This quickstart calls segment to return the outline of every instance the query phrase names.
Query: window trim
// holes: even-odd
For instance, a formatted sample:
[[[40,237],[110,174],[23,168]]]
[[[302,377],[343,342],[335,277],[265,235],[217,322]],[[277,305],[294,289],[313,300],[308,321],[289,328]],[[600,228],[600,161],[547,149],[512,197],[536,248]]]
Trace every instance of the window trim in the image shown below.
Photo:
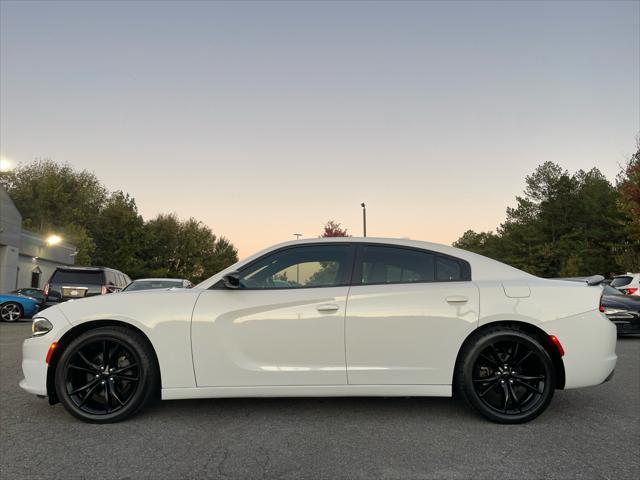
[[[386,285],[406,285],[421,284],[442,283],[467,282],[472,280],[471,271],[471,267],[468,261],[443,253],[412,246],[388,244],[384,243],[364,242],[359,242],[356,254],[355,263],[350,284],[352,286],[359,286],[363,287],[367,286]],[[408,250],[420,253],[430,254],[434,256],[434,280],[427,280],[412,282],[388,282],[362,283],[362,273],[364,250],[367,247],[381,247]],[[436,268],[438,257],[457,262],[460,266],[461,280],[438,280]]]
[[[315,243],[307,243],[299,245],[290,245],[271,251],[260,257],[242,266],[236,273],[241,274],[258,263],[270,257],[281,253],[288,250],[315,247],[337,246],[348,247],[347,252],[348,253],[343,274],[339,284],[333,285],[304,286],[300,287],[278,287],[256,288],[239,288],[238,291],[283,291],[302,290],[324,288],[330,288],[349,287],[353,278],[353,272],[355,265],[355,260],[357,252],[358,244],[354,242],[317,242]],[[226,289],[222,278],[210,287],[208,289]]]

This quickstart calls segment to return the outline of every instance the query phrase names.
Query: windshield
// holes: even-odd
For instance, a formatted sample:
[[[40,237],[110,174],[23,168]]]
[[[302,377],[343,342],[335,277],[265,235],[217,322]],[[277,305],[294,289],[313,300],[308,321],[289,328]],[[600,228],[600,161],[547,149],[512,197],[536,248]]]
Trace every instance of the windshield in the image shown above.
[[[176,280],[142,280],[140,281],[135,281],[126,287],[123,291],[147,290],[148,289],[162,289],[169,288],[182,287],[182,281]]]

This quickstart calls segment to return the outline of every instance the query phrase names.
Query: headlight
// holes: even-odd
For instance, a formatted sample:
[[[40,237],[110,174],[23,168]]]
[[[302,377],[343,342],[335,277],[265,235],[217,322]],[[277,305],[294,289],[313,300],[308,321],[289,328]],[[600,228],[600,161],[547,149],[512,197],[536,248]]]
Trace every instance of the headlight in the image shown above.
[[[53,325],[47,319],[43,318],[34,318],[32,324],[32,336],[39,336],[43,335],[47,333],[53,329]]]

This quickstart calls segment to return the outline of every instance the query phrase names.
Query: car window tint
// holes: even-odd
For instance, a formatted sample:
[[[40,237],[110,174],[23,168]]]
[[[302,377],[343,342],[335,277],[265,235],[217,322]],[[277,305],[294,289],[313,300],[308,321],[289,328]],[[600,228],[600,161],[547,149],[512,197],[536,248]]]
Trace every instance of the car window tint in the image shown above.
[[[402,283],[428,282],[434,280],[434,254],[407,249],[390,247],[366,246],[363,250],[361,270],[362,271],[361,284]]]
[[[631,283],[633,279],[629,276],[620,276],[622,277],[617,277],[612,280],[611,285],[612,286],[618,288],[616,287],[621,287],[627,285]]]
[[[50,282],[50,283],[61,284],[67,284],[71,285],[78,284],[101,285],[104,283],[104,276],[102,271],[81,271],[61,270],[57,270],[54,274]]]
[[[299,288],[336,286],[343,284],[345,269],[350,268],[349,258],[352,247],[343,245],[324,245],[320,246],[305,246],[286,249],[259,260],[242,271],[239,276],[241,288],[254,289]]]
[[[437,257],[436,262],[436,281],[459,281],[462,279],[461,270],[461,266],[459,262],[455,260],[443,257]]]

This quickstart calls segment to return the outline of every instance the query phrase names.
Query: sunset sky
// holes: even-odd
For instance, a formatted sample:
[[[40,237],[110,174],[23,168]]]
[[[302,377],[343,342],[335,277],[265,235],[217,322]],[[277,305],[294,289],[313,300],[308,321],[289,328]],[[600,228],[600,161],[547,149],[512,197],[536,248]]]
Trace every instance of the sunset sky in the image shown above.
[[[505,218],[505,209],[524,188],[524,177],[543,161],[555,161],[571,171],[597,166],[612,180],[633,149],[640,126],[640,3],[636,1],[580,2],[167,2],[1,2],[0,147],[2,156],[19,164],[46,157],[94,172],[108,187],[132,193],[146,220],[163,211],[199,219],[238,246],[241,258],[276,242],[292,239],[294,233],[317,237],[326,221],[334,218],[355,235],[361,235],[361,201],[368,204],[368,235],[401,237],[451,243],[467,229],[492,230]]]

